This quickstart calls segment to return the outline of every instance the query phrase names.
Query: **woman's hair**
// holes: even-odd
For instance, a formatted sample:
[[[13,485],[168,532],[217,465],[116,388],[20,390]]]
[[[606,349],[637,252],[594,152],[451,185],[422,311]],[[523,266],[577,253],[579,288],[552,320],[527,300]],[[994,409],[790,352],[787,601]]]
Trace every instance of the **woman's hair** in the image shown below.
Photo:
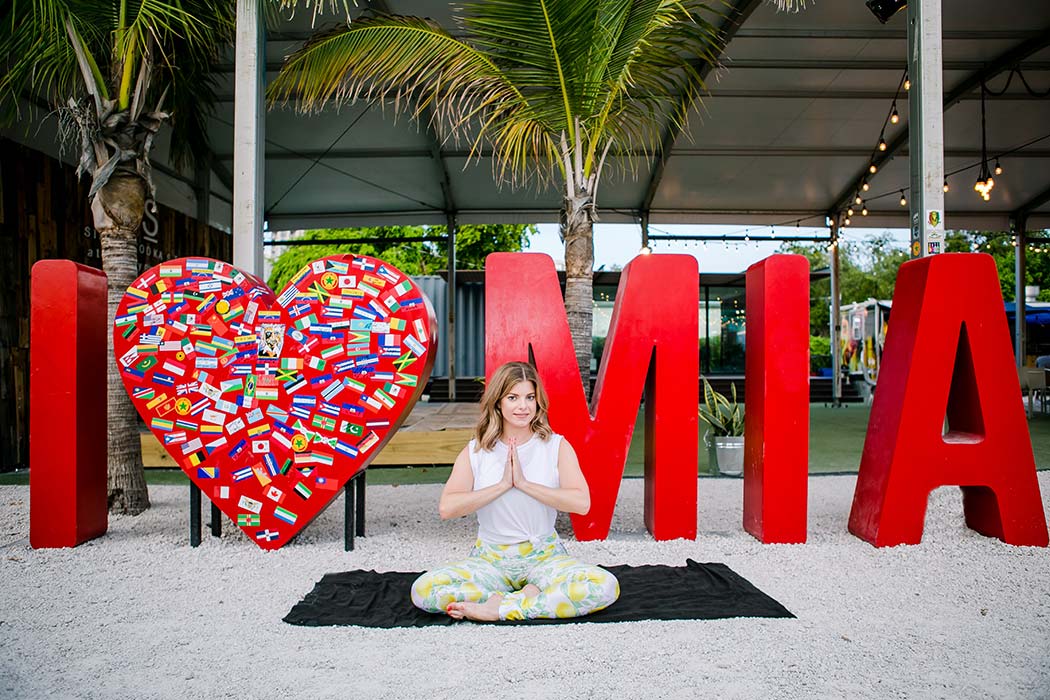
[[[498,368],[488,382],[480,404],[480,416],[474,430],[474,437],[476,441],[476,450],[492,450],[503,432],[503,418],[498,405],[517,383],[524,381],[531,382],[535,391],[537,411],[529,427],[544,440],[549,439],[553,432],[548,422],[548,397],[533,366],[523,362],[509,362]]]

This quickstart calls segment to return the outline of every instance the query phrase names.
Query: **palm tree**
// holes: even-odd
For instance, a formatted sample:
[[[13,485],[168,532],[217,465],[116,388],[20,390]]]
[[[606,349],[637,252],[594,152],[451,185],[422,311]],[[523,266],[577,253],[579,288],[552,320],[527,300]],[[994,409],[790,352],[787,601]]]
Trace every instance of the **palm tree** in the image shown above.
[[[704,88],[701,68],[716,61],[718,30],[703,16],[711,10],[695,0],[486,0],[457,9],[457,36],[428,19],[368,13],[346,25],[316,35],[289,58],[270,88],[271,99],[298,99],[298,108],[307,112],[362,99],[381,101],[396,112],[429,119],[443,138],[465,137],[472,141],[471,155],[478,155],[484,141],[492,146],[497,180],[512,184],[562,182],[561,234],[565,247],[566,284],[565,305],[580,371],[587,388],[591,355],[593,239],[592,226],[597,217],[597,192],[602,176],[620,162],[607,156],[640,148],[647,153],[659,148],[661,133],[668,123],[681,126]]]
[[[9,123],[44,106],[57,112],[63,141],[75,141],[79,154],[78,173],[91,177],[90,197],[94,226],[101,240],[103,269],[108,277],[108,317],[111,328],[118,301],[137,276],[137,237],[147,198],[154,195],[150,158],[154,137],[164,123],[172,124],[172,152],[176,165],[199,163],[207,153],[205,110],[214,98],[208,76],[210,62],[233,35],[235,2],[220,0],[12,0],[0,13],[0,47],[7,69],[0,79],[0,117]],[[124,389],[115,362],[108,363],[108,487],[110,511],[136,514],[149,507],[134,409]]]

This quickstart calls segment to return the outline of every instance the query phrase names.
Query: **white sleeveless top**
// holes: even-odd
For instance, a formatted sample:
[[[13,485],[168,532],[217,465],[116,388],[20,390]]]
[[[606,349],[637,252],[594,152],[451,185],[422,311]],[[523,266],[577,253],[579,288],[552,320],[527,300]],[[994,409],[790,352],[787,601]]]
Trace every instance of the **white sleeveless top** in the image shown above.
[[[557,510],[540,502],[516,488],[512,488],[493,501],[476,511],[479,525],[478,536],[483,542],[491,544],[509,544],[546,537],[554,533]],[[558,457],[562,436],[554,433],[546,442],[536,434],[516,449],[525,478],[529,481],[553,488],[559,488]],[[504,475],[509,447],[501,441],[497,441],[493,449],[476,451],[476,440],[471,440],[467,447],[474,480],[473,490],[478,490],[498,483]]]

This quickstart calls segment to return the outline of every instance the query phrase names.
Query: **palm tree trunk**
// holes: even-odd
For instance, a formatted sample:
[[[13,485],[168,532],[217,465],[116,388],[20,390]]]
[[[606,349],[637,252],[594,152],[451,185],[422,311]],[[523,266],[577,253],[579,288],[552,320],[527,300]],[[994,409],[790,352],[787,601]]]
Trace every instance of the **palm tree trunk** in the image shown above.
[[[112,328],[117,307],[126,290],[137,278],[137,232],[141,224],[145,205],[145,183],[138,175],[114,174],[106,185],[101,188],[92,202],[92,212],[101,243],[103,267],[108,279],[108,322],[107,343],[109,359],[107,373],[108,401],[108,469],[107,492],[110,512],[136,515],[148,509],[150,505],[144,473],[136,411],[125,389],[113,356]]]
[[[594,250],[593,245],[593,197],[591,193],[578,188],[575,197],[564,199],[562,227],[561,231],[565,246],[566,287],[565,292],[565,308],[578,366],[586,398],[590,399],[590,365],[592,354],[593,277]]]

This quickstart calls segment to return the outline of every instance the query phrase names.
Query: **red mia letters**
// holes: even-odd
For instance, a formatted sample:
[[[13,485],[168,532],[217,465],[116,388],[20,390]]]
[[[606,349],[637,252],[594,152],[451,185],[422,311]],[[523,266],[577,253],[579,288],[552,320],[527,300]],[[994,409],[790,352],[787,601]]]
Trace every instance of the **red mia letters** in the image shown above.
[[[947,254],[904,263],[895,288],[893,313],[849,522],[850,532],[878,547],[920,542],[928,494],[939,486],[962,486],[967,526],[1013,545],[1048,546],[1048,534],[996,270],[991,257],[978,254]],[[572,518],[579,539],[604,539],[608,533],[638,404],[645,393],[645,524],[656,539],[695,538],[697,524],[698,284],[695,258],[679,255],[639,256],[624,269],[591,405],[587,407],[577,370],[557,276],[551,260],[546,255],[501,253],[488,256],[486,280],[486,364],[488,372],[506,361],[532,358],[551,396],[551,425],[575,446],[592,492],[592,511]],[[808,416],[808,263],[799,256],[773,255],[747,272],[746,421],[744,487],[744,527],[763,542],[805,542]]]

